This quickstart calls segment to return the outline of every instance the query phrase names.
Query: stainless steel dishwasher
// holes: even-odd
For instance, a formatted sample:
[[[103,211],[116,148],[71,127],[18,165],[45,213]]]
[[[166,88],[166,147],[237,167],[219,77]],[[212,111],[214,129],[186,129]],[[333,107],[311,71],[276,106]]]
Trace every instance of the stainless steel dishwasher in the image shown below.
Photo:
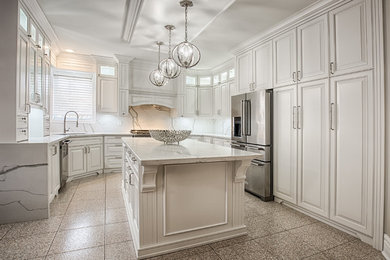
[[[60,166],[61,182],[60,191],[66,184],[68,177],[68,144],[72,141],[70,140],[64,140],[60,142]]]

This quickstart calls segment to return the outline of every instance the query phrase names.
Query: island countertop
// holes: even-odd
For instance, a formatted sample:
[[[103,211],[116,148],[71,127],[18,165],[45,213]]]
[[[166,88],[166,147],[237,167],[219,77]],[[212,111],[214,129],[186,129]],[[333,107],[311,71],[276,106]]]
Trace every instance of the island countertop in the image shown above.
[[[122,139],[124,143],[133,153],[141,165],[161,165],[165,164],[188,163],[210,162],[223,161],[250,160],[260,158],[259,154],[226,147],[214,144],[210,144],[188,139],[180,142],[180,144],[164,144],[151,138],[128,138],[124,137]]]

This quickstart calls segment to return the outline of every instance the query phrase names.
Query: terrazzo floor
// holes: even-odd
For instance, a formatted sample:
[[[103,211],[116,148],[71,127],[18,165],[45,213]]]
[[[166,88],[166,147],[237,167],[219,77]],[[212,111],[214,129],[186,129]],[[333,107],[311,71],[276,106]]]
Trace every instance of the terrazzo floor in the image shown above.
[[[51,203],[51,218],[46,220],[27,222],[5,225],[0,225],[0,259],[80,259],[84,260],[109,259],[136,259],[132,243],[120,188],[121,174],[107,174],[85,178],[81,180],[68,183],[65,190]],[[380,252],[349,235],[280,204],[272,202],[265,203],[247,193],[245,197],[246,207],[246,222],[248,229],[248,235],[156,257],[150,258],[155,260],[166,259],[195,259],[199,260],[250,259],[384,259]]]

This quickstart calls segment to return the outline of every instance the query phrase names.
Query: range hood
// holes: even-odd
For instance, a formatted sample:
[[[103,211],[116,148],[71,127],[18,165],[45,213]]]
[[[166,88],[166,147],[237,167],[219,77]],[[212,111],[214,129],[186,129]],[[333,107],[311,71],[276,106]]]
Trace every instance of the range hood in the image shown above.
[[[177,102],[176,97],[172,96],[163,96],[159,95],[159,96],[148,94],[130,94],[129,97],[129,106],[132,107],[147,105],[152,106],[170,108],[168,109],[173,109],[177,107]]]

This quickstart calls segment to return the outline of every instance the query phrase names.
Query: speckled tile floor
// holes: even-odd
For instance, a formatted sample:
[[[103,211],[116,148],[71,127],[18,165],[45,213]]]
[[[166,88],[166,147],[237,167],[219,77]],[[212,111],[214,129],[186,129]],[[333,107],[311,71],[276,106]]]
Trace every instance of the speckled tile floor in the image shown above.
[[[47,220],[35,221],[4,225],[0,225],[0,259],[80,259],[84,260],[113,259],[136,259],[132,243],[120,188],[121,174],[107,174],[87,178],[69,183],[64,191],[51,203],[51,218]],[[199,260],[254,259],[384,259],[380,252],[349,235],[277,203],[271,202],[265,203],[250,194],[246,194],[246,222],[248,229],[248,235],[156,257],[150,258],[155,260],[166,259],[195,259]]]

